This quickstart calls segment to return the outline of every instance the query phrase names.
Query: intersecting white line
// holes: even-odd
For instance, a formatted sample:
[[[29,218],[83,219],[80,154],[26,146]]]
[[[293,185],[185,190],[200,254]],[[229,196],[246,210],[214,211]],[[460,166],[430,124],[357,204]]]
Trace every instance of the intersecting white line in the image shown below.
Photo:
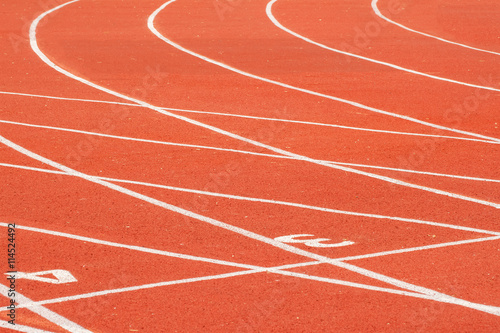
[[[269,238],[248,231],[180,208],[140,194],[121,187],[98,179],[69,168],[29,151],[22,147],[0,136],[0,141],[6,145],[16,150],[41,162],[52,166],[58,169],[95,183],[156,205],[205,222],[246,236],[250,238],[302,256],[343,268],[393,285],[432,297],[436,300],[456,304],[475,309],[496,315],[500,315],[500,308],[478,304],[459,299],[422,287],[421,287],[352,265],[306,251],[281,243]],[[40,15],[33,23],[30,28],[30,41],[33,49],[38,51],[41,58],[48,64],[59,71],[64,73],[66,72],[54,64],[37,48],[35,33],[38,22],[48,14],[66,5],[78,1],[75,0],[54,8]],[[97,88],[101,90],[106,89],[76,76],[68,72],[65,73],[71,77]],[[132,100],[142,105],[157,109],[146,103],[138,100]],[[109,90],[104,90],[119,96],[131,100],[130,98]],[[192,123],[196,123],[189,119],[185,120]],[[254,142],[262,147],[262,143]],[[307,161],[315,161],[306,158]],[[232,133],[227,134],[234,137]],[[205,128],[210,128],[206,124]]]
[[[325,123],[277,118],[253,116],[239,114],[214,112],[197,110],[182,109],[178,108],[160,107],[156,106],[165,111],[171,111],[187,113],[204,114],[228,117],[270,121],[315,126],[337,128],[358,131],[398,135],[447,139],[480,142],[494,144],[500,144],[500,141],[496,141],[466,137],[451,136],[445,135],[431,134],[411,132],[404,132],[398,131],[377,129],[364,127],[358,127]],[[11,92],[0,91],[0,94],[16,95],[40,98],[60,100],[82,102],[96,103],[128,106],[136,108],[144,108],[143,105],[129,103],[87,99],[71,98],[32,94]]]
[[[284,26],[276,19],[272,13],[272,5],[279,0],[271,0],[266,7],[266,12],[268,17],[274,25],[286,32],[306,42],[327,50],[370,62],[413,74],[437,80],[461,85],[481,89],[500,92],[500,89],[491,87],[473,84],[455,80],[442,77],[410,69],[390,63],[373,59],[352,53],[333,48],[315,41],[297,33]]]
[[[71,332],[76,333],[93,333],[86,329],[62,316],[46,308],[41,305],[35,303],[30,299],[26,297],[21,294],[16,290],[16,302],[20,305],[16,307],[18,308],[26,304],[26,308],[31,311],[41,316],[51,322]],[[0,283],[0,295],[7,295],[10,289],[4,285]]]
[[[383,15],[379,9],[377,4],[379,0],[372,0],[371,4],[372,8],[376,15],[388,22],[391,23],[408,31],[438,40],[447,43],[455,45],[474,50],[478,51],[492,54],[496,55],[500,55],[500,53],[471,46],[464,44],[452,41],[436,36],[419,31],[410,28],[394,21],[390,19]]]

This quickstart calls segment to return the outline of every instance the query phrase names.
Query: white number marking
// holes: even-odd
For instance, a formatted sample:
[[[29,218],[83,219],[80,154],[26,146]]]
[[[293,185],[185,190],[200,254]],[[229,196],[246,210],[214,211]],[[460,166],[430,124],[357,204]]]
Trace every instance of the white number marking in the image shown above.
[[[314,235],[308,234],[297,234],[295,235],[282,236],[274,238],[277,241],[284,243],[302,243],[309,247],[326,248],[340,247],[347,246],[355,244],[354,242],[350,241],[345,241],[338,243],[330,244],[326,244],[322,242],[330,241],[332,239],[325,238],[303,239],[296,239],[299,237],[314,237]]]

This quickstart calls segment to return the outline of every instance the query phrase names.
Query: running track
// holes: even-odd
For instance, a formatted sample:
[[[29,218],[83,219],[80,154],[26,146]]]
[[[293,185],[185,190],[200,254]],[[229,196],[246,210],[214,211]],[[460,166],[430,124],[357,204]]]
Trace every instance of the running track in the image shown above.
[[[348,1],[251,0],[226,1],[162,0],[20,0],[1,3],[0,154],[2,248],[8,249],[8,223],[16,225],[16,271],[16,317],[15,326],[8,323],[9,281],[2,282],[0,330],[27,332],[494,332],[500,331],[499,123],[500,88],[499,3],[493,0],[438,1],[376,0]],[[9,272],[7,251],[3,251],[2,271]]]

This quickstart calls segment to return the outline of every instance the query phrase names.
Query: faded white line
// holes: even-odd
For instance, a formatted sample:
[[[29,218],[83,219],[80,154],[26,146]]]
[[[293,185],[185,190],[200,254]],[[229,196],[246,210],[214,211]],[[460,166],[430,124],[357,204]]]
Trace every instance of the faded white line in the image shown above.
[[[377,5],[378,0],[372,0],[371,4],[372,8],[376,15],[390,23],[395,25],[408,31],[438,40],[447,43],[455,45],[474,50],[478,51],[492,54],[496,55],[500,55],[500,53],[471,46],[464,44],[452,41],[436,36],[419,31],[410,28],[394,21],[388,18],[382,14]]]
[[[500,89],[495,88],[491,87],[473,84],[451,79],[446,78],[410,69],[390,63],[373,59],[337,49],[328,46],[312,40],[293,31],[289,29],[284,26],[276,19],[272,13],[272,5],[279,0],[272,0],[267,4],[266,8],[266,12],[268,17],[272,22],[276,26],[286,32],[300,39],[324,49],[334,52],[342,54],[355,58],[363,60],[377,64],[385,66],[398,70],[417,75],[437,80],[461,85],[481,89],[493,91],[500,91]]]

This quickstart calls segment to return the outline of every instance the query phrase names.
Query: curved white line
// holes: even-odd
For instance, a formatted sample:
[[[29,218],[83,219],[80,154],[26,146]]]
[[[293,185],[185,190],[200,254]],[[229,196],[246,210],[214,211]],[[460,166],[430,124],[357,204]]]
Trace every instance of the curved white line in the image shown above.
[[[464,44],[452,41],[436,36],[419,31],[412,29],[394,21],[388,18],[382,14],[377,5],[379,0],[372,0],[371,6],[376,15],[388,22],[393,24],[406,30],[415,33],[428,37],[447,43],[459,46],[477,51],[488,53],[496,55],[500,55],[500,53],[492,51],[474,47]]]
[[[455,304],[474,309],[495,315],[500,317],[500,308],[486,305],[478,304],[456,298],[422,287],[418,286],[349,264],[320,255],[296,248],[292,246],[278,242],[273,239],[212,219],[141,194],[72,169],[34,153],[24,148],[1,136],[0,137],[0,142],[17,151],[36,160],[72,175],[89,181],[168,210],[250,238],[294,254],[339,267],[401,288],[432,297],[439,301]],[[32,24],[30,28],[30,42],[33,49],[37,51],[43,60],[63,73],[67,73],[80,82],[85,82],[94,87],[127,99],[132,100],[131,98],[99,86],[91,82],[76,76],[66,71],[52,63],[38,48],[36,41],[36,28],[41,19],[50,13],[78,0],[73,1],[60,5],[40,15]],[[143,105],[157,109],[147,103],[137,100],[133,100]],[[194,121],[185,118],[191,122]]]
[[[351,168],[338,165],[334,165],[317,160],[301,155],[293,153],[242,137],[226,131],[192,120],[188,118],[181,117],[191,123],[210,129],[214,131],[251,144],[260,147],[273,151],[276,153],[312,163],[329,167],[360,175],[362,175],[395,184],[446,196],[489,206],[499,209],[500,204],[478,199],[423,186],[413,184],[388,177],[366,172]],[[168,39],[159,33],[154,26],[154,19],[165,7],[178,0],[171,0],[159,7],[148,19],[148,27],[154,34],[167,43],[182,51],[201,59],[245,76],[284,87],[331,99],[338,100],[338,98],[299,88],[251,74],[232,67],[201,55],[187,49],[179,45]],[[415,119],[368,107],[363,106],[361,107],[375,112],[386,114],[420,123],[426,123]],[[480,136],[495,141],[500,141],[500,139],[485,137],[481,135],[457,130],[453,130],[463,134],[467,133],[474,136]],[[348,101],[347,103],[360,106],[361,104]],[[428,123],[436,128],[442,128],[442,126]],[[138,103],[147,105],[148,104],[139,100]],[[151,108],[158,109],[152,106],[149,106]]]
[[[282,30],[302,40],[320,47],[324,49],[349,56],[395,69],[418,75],[442,81],[461,85],[471,87],[493,91],[500,91],[500,89],[491,87],[473,84],[451,79],[446,78],[410,69],[390,63],[373,59],[333,48],[312,40],[293,31],[289,29],[284,26],[276,19],[272,13],[272,5],[279,0],[272,0],[267,4],[266,9],[266,13],[268,17],[272,22],[276,26]]]
[[[154,26],[154,21],[159,12],[160,12],[169,5],[178,0],[170,0],[161,6],[148,18],[148,28],[159,38],[170,45],[197,58],[242,75],[248,77],[261,81],[293,90],[335,101],[350,105],[369,111],[405,120],[438,129],[450,131],[496,142],[500,142],[500,139],[487,136],[467,131],[452,128],[424,121],[411,117],[367,106],[363,104],[356,102],[333,96],[301,88],[284,83],[259,76],[246,72],[207,57],[185,48],[162,35]]]

